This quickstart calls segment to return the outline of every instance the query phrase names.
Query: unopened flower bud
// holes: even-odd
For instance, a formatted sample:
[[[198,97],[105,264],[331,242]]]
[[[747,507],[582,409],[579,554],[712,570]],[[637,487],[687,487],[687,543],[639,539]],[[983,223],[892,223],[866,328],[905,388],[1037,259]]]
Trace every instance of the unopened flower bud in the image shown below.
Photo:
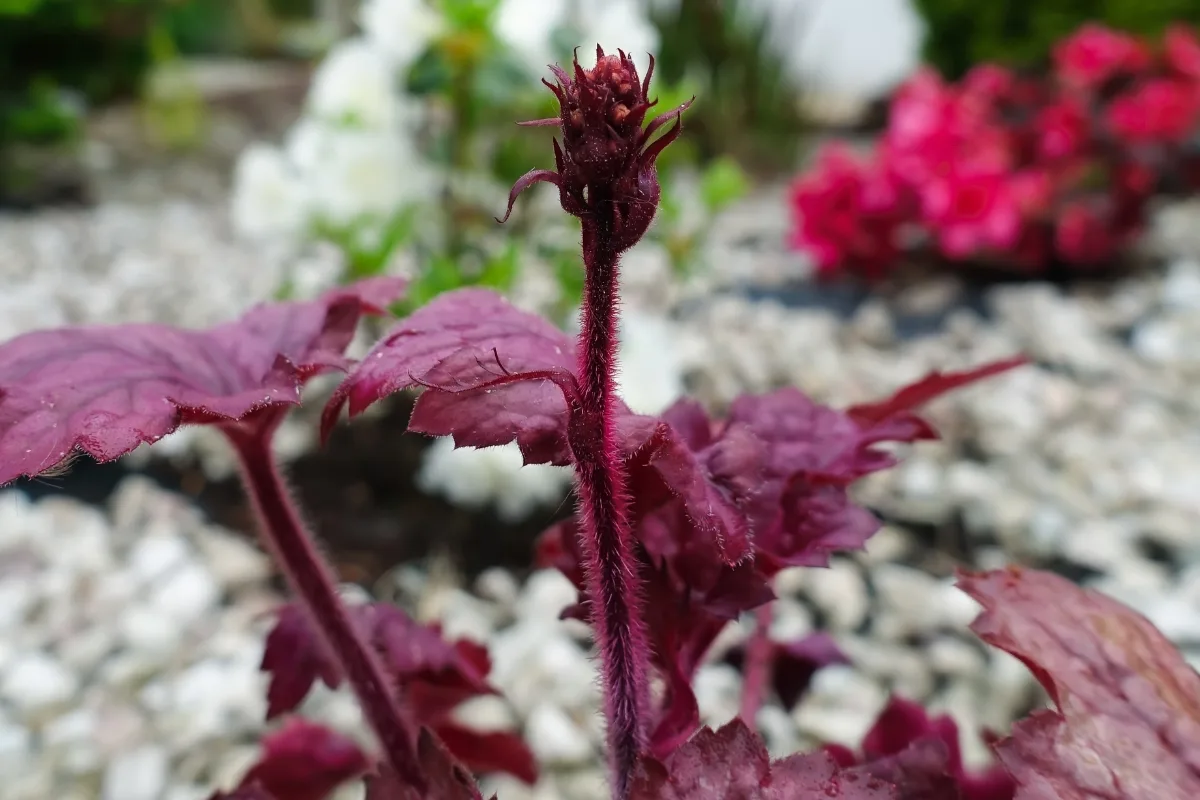
[[[607,228],[615,250],[622,251],[632,246],[644,235],[654,217],[661,195],[655,165],[659,153],[678,136],[681,128],[680,115],[690,105],[690,101],[643,126],[647,112],[657,103],[647,98],[654,64],[652,57],[644,80],[640,80],[635,64],[623,51],[607,56],[598,45],[596,65],[584,70],[575,59],[572,75],[556,65],[551,68],[557,83],[545,81],[560,103],[560,118],[523,123],[529,125],[559,125],[563,142],[554,141],[556,170],[533,170],[518,181],[510,194],[508,213],[522,190],[537,182],[551,182],[559,188],[561,204],[567,212]],[[649,141],[658,130],[672,121],[674,125],[655,141]]]

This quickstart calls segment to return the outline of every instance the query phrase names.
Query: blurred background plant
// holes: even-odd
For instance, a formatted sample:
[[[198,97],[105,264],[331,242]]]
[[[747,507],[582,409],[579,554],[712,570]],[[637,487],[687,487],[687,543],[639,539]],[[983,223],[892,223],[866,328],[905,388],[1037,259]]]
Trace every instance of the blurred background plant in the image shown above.
[[[1200,21],[1200,6],[1191,0],[1031,0],[1014,0],[1002,3],[979,3],[972,0],[916,0],[916,5],[930,26],[925,48],[926,59],[950,78],[960,77],[978,62],[996,61],[1018,67],[1035,67],[1048,64],[1053,47],[1085,23],[1099,23],[1142,36],[1157,37],[1172,23]]]

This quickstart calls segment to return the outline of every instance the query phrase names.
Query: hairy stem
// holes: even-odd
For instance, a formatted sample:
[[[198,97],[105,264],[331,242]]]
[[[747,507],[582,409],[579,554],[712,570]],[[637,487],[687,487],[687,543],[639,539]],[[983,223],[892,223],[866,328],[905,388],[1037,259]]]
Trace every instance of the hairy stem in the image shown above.
[[[743,667],[743,684],[739,714],[740,719],[753,730],[756,725],[757,714],[763,703],[767,689],[773,678],[772,671],[770,629],[773,617],[771,603],[760,606],[755,613],[755,628],[746,646]]]
[[[583,253],[586,272],[579,350],[579,369],[581,385],[580,410],[570,432],[582,518],[583,550],[591,620],[601,656],[609,763],[614,796],[620,800],[627,796],[633,767],[644,744],[648,698],[649,650],[641,614],[637,562],[632,546],[624,465],[619,452],[614,421],[616,355],[618,340],[618,254],[612,243],[613,219],[589,217],[583,219]],[[593,198],[593,208],[606,208],[610,205]]]
[[[388,763],[400,778],[423,791],[425,782],[416,754],[418,726],[399,701],[394,683],[388,676],[377,653],[357,631],[338,594],[332,571],[317,549],[298,513],[270,452],[270,427],[250,431],[234,428],[226,430],[238,456],[244,482],[256,512],[262,541],[284,574],[292,591],[301,601],[328,650],[355,693],[363,713],[378,737]]]

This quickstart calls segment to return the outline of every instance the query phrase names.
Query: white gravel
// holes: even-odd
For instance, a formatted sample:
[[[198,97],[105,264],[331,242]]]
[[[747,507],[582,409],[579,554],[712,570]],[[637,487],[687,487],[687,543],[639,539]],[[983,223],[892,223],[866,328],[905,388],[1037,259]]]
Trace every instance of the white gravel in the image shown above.
[[[718,272],[683,287],[670,285],[660,253],[641,247],[626,285],[632,303],[679,309],[680,346],[694,393],[717,408],[739,393],[794,383],[821,400],[843,403],[880,396],[931,369],[956,368],[1023,351],[1038,363],[939,401],[929,411],[946,439],[909,448],[903,466],[865,481],[859,496],[894,520],[863,553],[838,558],[830,571],[789,572],[780,578],[775,635],[791,637],[822,626],[833,633],[854,664],[825,670],[794,714],[768,705],[759,721],[774,750],[858,738],[892,690],[954,712],[966,730],[1004,727],[1038,695],[1020,664],[978,646],[966,631],[974,606],[948,585],[952,557],[921,540],[930,531],[958,531],[980,567],[1015,561],[1069,569],[1146,613],[1200,663],[1200,416],[1200,362],[1192,345],[1200,336],[1200,208],[1184,206],[1165,210],[1154,238],[1169,268],[1094,289],[1063,290],[1039,284],[994,289],[981,299],[989,315],[958,307],[928,334],[903,339],[906,308],[933,308],[958,291],[952,284],[868,303],[845,323],[832,312],[746,299],[728,289],[763,264],[758,280],[783,286],[804,264],[777,245],[782,216],[770,197],[753,199],[720,222]],[[6,799],[85,798],[200,800],[253,759],[263,714],[263,681],[257,670],[269,609],[279,601],[267,588],[269,566],[254,548],[203,521],[185,502],[136,479],[124,483],[106,510],[56,498],[32,504],[15,492],[0,492],[0,776]],[[269,295],[294,252],[233,240],[219,208],[167,202],[158,208],[118,207],[0,219],[0,279],[13,288],[0,298],[0,337],[62,321],[166,320],[209,324]],[[472,724],[520,726],[545,762],[546,776],[534,791],[507,780],[488,779],[506,800],[603,797],[596,676],[582,627],[556,619],[575,594],[562,576],[540,571],[523,583],[497,569],[465,587],[410,565],[383,588],[456,634],[487,640],[494,660],[493,678],[512,706],[472,705],[461,712]],[[707,720],[718,724],[737,712],[737,674],[714,663],[702,668],[696,687]],[[345,694],[319,691],[309,704],[315,716],[365,736],[358,712]],[[973,734],[964,744],[970,760],[986,755]],[[721,640],[726,647],[745,633],[737,627]]]

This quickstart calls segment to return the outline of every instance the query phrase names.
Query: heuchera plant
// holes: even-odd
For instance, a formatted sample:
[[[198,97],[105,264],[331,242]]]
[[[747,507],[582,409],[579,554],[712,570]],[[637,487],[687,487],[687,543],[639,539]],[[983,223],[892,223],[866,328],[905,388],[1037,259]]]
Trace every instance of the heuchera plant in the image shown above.
[[[823,566],[832,552],[860,548],[879,524],[847,494],[854,480],[895,463],[878,444],[935,438],[915,408],[947,391],[1020,365],[1018,358],[959,373],[934,374],[881,401],[838,411],[815,404],[794,388],[739,398],[720,420],[685,399],[658,418],[631,413],[614,391],[619,256],[647,231],[659,196],[654,159],[680,132],[682,106],[645,123],[652,60],[644,81],[627,55],[598,52],[596,67],[555,71],[559,119],[555,171],[534,171],[516,183],[509,201],[537,181],[556,185],[564,209],[581,220],[586,292],[579,340],[489,291],[466,289],[446,294],[401,321],[355,366],[343,355],[360,315],[381,312],[404,288],[399,281],[377,278],[308,302],[259,306],[234,323],[199,332],[148,324],[32,332],[0,346],[0,483],[45,472],[78,450],[108,461],[187,424],[214,424],[230,438],[257,513],[262,540],[296,594],[267,639],[261,668],[268,674],[268,719],[292,713],[317,681],[354,691],[379,748],[371,755],[346,736],[293,716],[263,741],[262,756],[239,785],[218,791],[213,800],[322,800],[346,780],[363,779],[368,800],[483,800],[472,773],[501,770],[532,783],[538,774],[529,750],[516,734],[473,732],[450,713],[467,698],[493,693],[486,648],[470,641],[450,641],[386,603],[345,604],[269,455],[271,435],[310,377],[328,370],[351,370],[324,410],[326,435],[347,403],[352,416],[393,392],[421,386],[409,428],[477,447],[517,442],[527,462],[574,466],[579,507],[574,518],[547,531],[538,542],[538,561],[559,567],[579,588],[579,602],[566,612],[591,624],[599,651],[612,795],[617,800],[1007,800],[1200,797],[1200,679],[1150,623],[1116,603],[1048,574],[1015,570],[963,576],[960,584],[985,610],[974,627],[984,640],[1021,658],[1049,691],[1057,710],[1037,712],[994,743],[1000,765],[976,774],[963,768],[956,725],[897,697],[856,751],[833,746],[772,761],[754,728],[757,711],[772,693],[786,706],[795,704],[816,669],[846,659],[827,635],[780,643],[769,637],[773,576],[787,566]],[[755,635],[728,656],[745,674],[740,716],[716,731],[701,726],[691,679],[722,628],[750,610],[758,618]]]
[[[922,70],[899,89],[892,102],[887,129],[873,155],[860,157],[839,142],[820,151],[813,167],[792,185],[793,245],[812,254],[822,276],[845,272],[869,280],[885,277],[903,258],[935,256],[951,268],[1010,276],[1086,274],[1112,266],[1144,226],[1147,202],[1156,191],[1195,191],[1200,185],[1200,42],[1186,26],[1170,27],[1157,54],[1134,37],[1092,23],[1058,45],[1051,74],[1022,75],[990,63],[976,67],[956,84],[947,84],[931,69]]]

